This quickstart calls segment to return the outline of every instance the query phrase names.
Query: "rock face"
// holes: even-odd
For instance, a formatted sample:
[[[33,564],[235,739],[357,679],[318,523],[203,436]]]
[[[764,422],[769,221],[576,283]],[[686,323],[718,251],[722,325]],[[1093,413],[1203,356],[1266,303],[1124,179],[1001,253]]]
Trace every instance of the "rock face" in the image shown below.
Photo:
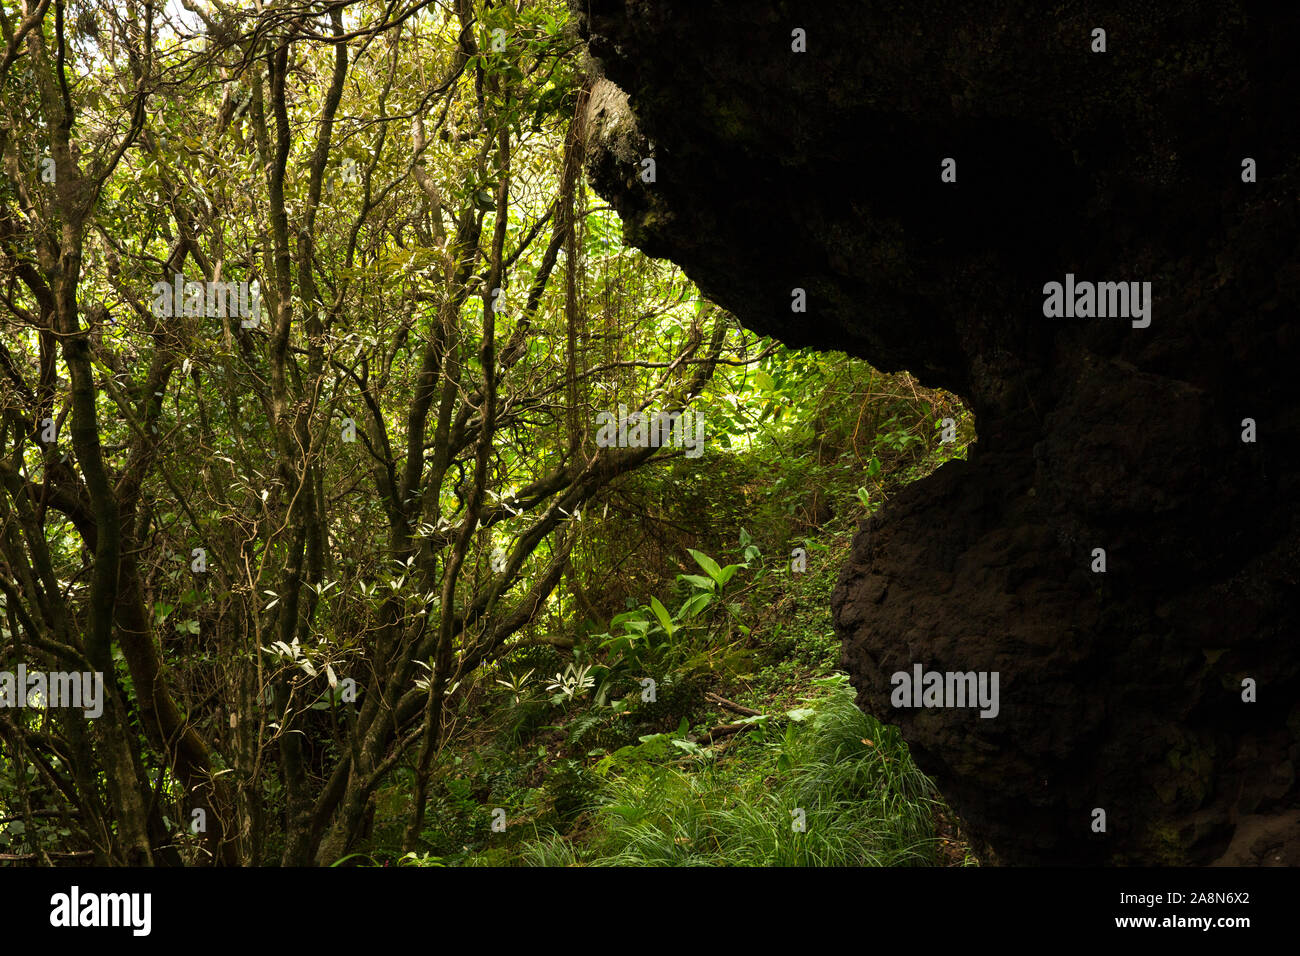
[[[842,350],[958,393],[974,411],[979,441],[968,457],[903,490],[861,529],[831,601],[862,707],[901,727],[920,765],[934,777],[990,863],[1203,863],[1223,857],[1242,823],[1232,860],[1300,863],[1295,809],[1300,806],[1300,521],[1300,406],[1293,386],[1300,361],[1300,122],[1300,8],[1202,0],[1113,5],[1083,0],[1052,16],[1031,0],[954,13],[952,2],[573,0],[596,67],[630,98],[603,82],[592,94],[588,167],[596,188],[619,208],[631,243],[679,263],[703,290],[750,327],[796,346]],[[924,670],[999,673],[999,711],[988,719],[971,707],[894,708],[892,674]],[[1140,317],[1045,317],[1045,283],[1066,281],[1151,283],[1149,325]],[[792,289],[805,290],[807,313],[792,313]],[[944,158],[956,160],[956,183],[941,180]],[[1258,182],[1243,182],[1245,158],[1253,159]],[[654,158],[654,182],[644,182],[642,159]],[[1094,28],[1105,29],[1105,52],[1094,52]],[[1255,681],[1257,701],[1242,700],[1245,680]],[[1243,441],[1245,418],[1255,421],[1256,441]]]

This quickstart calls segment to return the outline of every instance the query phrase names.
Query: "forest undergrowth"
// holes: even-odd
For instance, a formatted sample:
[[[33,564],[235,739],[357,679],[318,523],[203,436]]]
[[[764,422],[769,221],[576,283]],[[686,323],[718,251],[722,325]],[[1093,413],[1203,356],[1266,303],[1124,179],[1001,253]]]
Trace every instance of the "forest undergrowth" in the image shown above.
[[[826,356],[817,368],[827,375],[818,408],[803,410],[775,402],[785,413],[735,421],[702,461],[682,457],[628,480],[604,509],[603,546],[585,555],[587,574],[575,574],[552,616],[539,622],[534,644],[500,662],[445,749],[420,850],[396,853],[409,803],[401,777],[377,797],[371,846],[346,861],[373,865],[824,866],[977,865],[955,817],[912,759],[896,728],[860,710],[840,662],[840,643],[831,621],[830,596],[858,525],[898,489],[967,451],[974,425],[955,399],[841,356]],[[617,567],[611,582],[591,577],[596,567]]]

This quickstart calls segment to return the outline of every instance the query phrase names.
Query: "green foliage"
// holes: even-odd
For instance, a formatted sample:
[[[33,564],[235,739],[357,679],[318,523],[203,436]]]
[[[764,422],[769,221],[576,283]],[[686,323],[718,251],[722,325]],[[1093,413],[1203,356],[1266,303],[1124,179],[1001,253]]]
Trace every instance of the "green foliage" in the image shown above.
[[[808,362],[805,373],[822,383],[860,376],[891,412],[840,401],[803,405],[805,420],[822,419],[817,428],[800,429],[797,413],[782,412],[779,427],[762,423],[701,473],[689,460],[633,478],[624,493],[652,487],[643,500],[673,502],[665,514],[696,529],[680,546],[685,562],[666,555],[641,562],[641,594],[623,593],[626,606],[578,635],[573,658],[597,680],[591,695],[558,701],[554,720],[564,733],[561,749],[536,766],[546,782],[527,824],[507,839],[511,860],[526,865],[882,865],[950,863],[937,821],[950,816],[909,757],[897,731],[858,711],[838,666],[840,649],[826,603],[858,521],[900,485],[964,453],[964,446],[939,444],[937,401],[931,394],[889,383],[863,367],[838,373]],[[833,517],[819,528],[787,503],[812,488],[822,495]],[[762,714],[751,718],[717,710],[703,692],[720,686]],[[881,429],[861,462],[853,448],[851,420],[876,419]],[[713,746],[702,731],[721,721],[745,727]],[[786,556],[795,545],[807,553],[807,572],[791,574]],[[640,678],[654,674],[659,700],[642,700]],[[693,504],[708,502],[703,521],[690,522]],[[944,407],[944,415],[970,427],[960,408]],[[804,810],[804,832],[793,831],[795,807]],[[801,445],[803,431],[817,431],[818,441]],[[690,499],[673,497],[681,487],[691,487]],[[604,541],[618,541],[616,523]]]
[[[602,761],[602,770],[609,775],[592,828],[584,844],[565,849],[553,834],[525,846],[524,860],[621,866],[686,865],[755,866],[879,866],[937,863],[933,813],[937,801],[930,782],[916,769],[896,731],[860,712],[853,704],[853,692],[841,675],[819,682],[821,693],[786,715],[786,728],[731,765],[709,760],[687,769],[673,765],[681,756],[671,745],[685,742],[671,735],[655,735]],[[693,758],[697,750],[684,745],[679,750]]]
[[[198,792],[220,789],[229,862],[262,865],[339,827],[338,864],[422,866],[613,859],[807,862],[908,860],[928,797],[884,728],[891,767],[832,739],[862,729],[841,703],[801,701],[839,662],[827,600],[852,531],[899,487],[966,453],[973,422],[952,397],[836,354],[793,351],[750,335],[708,302],[676,267],[624,247],[621,222],[583,183],[569,131],[584,71],[567,2],[422,6],[391,31],[383,5],[350,4],[343,98],[324,136],[336,48],[277,9],[212,8],[193,37],[178,26],[104,20],[102,44],[78,35],[66,46],[67,99],[43,97],[40,58],[20,54],[0,80],[6,147],[0,202],[14,231],[3,252],[6,432],[0,566],[19,575],[0,592],[0,662],[83,667],[93,624],[115,622],[105,654],[128,715],[179,716],[174,726],[107,716],[89,736],[65,715],[37,708],[11,713],[0,755],[0,849],[23,860],[125,861],[128,824],[168,862],[209,863],[214,846],[186,828]],[[645,402],[688,406],[708,423],[703,457],[667,447],[626,473],[595,458],[592,411]],[[259,284],[287,322],[282,331],[208,314],[153,314],[148,291],[173,271]],[[32,162],[61,131],[74,130],[84,189],[49,189]],[[353,807],[292,840],[294,795],[311,804],[333,779],[345,779]],[[93,428],[118,501],[97,500],[67,426]],[[123,514],[120,568],[100,580],[89,514]],[[132,782],[158,819],[127,818],[108,780]],[[484,338],[495,335],[495,431],[485,426]],[[157,669],[166,705],[143,710],[133,676]],[[443,689],[442,737],[422,768],[423,726]],[[806,803],[810,831],[793,839],[779,823],[794,798]],[[72,418],[53,448],[29,435],[46,415]],[[852,801],[897,818],[856,826],[843,815]],[[495,257],[505,304],[499,313],[482,300]],[[384,769],[373,787],[347,763],[364,747],[363,766]],[[480,514],[466,519],[482,449]],[[719,692],[763,714],[722,713]],[[707,731],[724,721],[742,729],[713,745]],[[508,832],[490,830],[494,807],[509,810]],[[280,44],[291,72],[271,83]],[[958,441],[941,443],[942,419],[954,419]],[[68,358],[85,351],[89,367],[70,376]],[[193,570],[190,549],[202,544],[209,566]],[[90,383],[84,405],[73,401],[72,380]],[[807,555],[806,573],[791,571],[793,548]]]

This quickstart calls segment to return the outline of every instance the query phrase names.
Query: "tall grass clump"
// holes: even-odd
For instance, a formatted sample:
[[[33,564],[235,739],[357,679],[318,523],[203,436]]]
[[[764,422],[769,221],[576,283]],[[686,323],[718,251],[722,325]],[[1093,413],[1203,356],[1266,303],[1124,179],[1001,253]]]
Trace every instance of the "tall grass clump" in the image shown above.
[[[915,767],[897,731],[858,710],[844,674],[820,681],[822,693],[786,714],[784,729],[761,723],[750,734],[760,740],[740,743],[724,767],[702,750],[674,761],[634,760],[628,754],[619,764],[621,771],[606,782],[585,852],[570,855],[548,840],[529,849],[527,862],[572,865],[581,857],[606,866],[875,866],[926,865],[938,862],[933,812],[941,803],[929,779]]]

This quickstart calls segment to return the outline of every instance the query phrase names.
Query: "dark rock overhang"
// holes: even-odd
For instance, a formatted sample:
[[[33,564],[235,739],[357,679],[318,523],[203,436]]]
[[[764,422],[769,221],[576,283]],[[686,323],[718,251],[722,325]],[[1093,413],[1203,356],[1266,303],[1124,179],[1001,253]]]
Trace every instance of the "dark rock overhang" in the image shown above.
[[[596,188],[620,210],[630,243],[678,262],[703,291],[751,328],[801,348],[838,349],[959,393],[977,414],[977,450],[900,494],[862,529],[832,602],[861,705],[902,727],[911,747],[993,858],[1009,862],[1207,862],[1221,855],[1243,818],[1257,831],[1300,805],[1295,769],[1300,756],[1300,536],[1295,493],[1300,466],[1300,408],[1289,386],[1300,358],[1300,125],[1293,120],[1300,93],[1300,8],[1224,3],[1075,4],[1055,15],[1030,2],[971,7],[833,0],[810,5],[761,1],[573,0],[598,69],[631,99],[603,83],[593,89],[588,167]],[[993,720],[969,710],[893,707],[891,677],[918,664],[941,671],[998,671],[1002,704]],[[1047,316],[1050,283],[1150,283],[1147,316]],[[803,289],[808,311],[791,312],[792,290]],[[793,30],[805,30],[807,52],[791,50]],[[956,182],[940,177],[944,159],[956,160]],[[1106,30],[1106,52],[1093,52],[1095,28]],[[654,183],[640,176],[644,158],[655,159]],[[1095,572],[1095,548],[1106,550],[1106,572]],[[1106,810],[1107,830],[1095,830],[1095,810]]]

